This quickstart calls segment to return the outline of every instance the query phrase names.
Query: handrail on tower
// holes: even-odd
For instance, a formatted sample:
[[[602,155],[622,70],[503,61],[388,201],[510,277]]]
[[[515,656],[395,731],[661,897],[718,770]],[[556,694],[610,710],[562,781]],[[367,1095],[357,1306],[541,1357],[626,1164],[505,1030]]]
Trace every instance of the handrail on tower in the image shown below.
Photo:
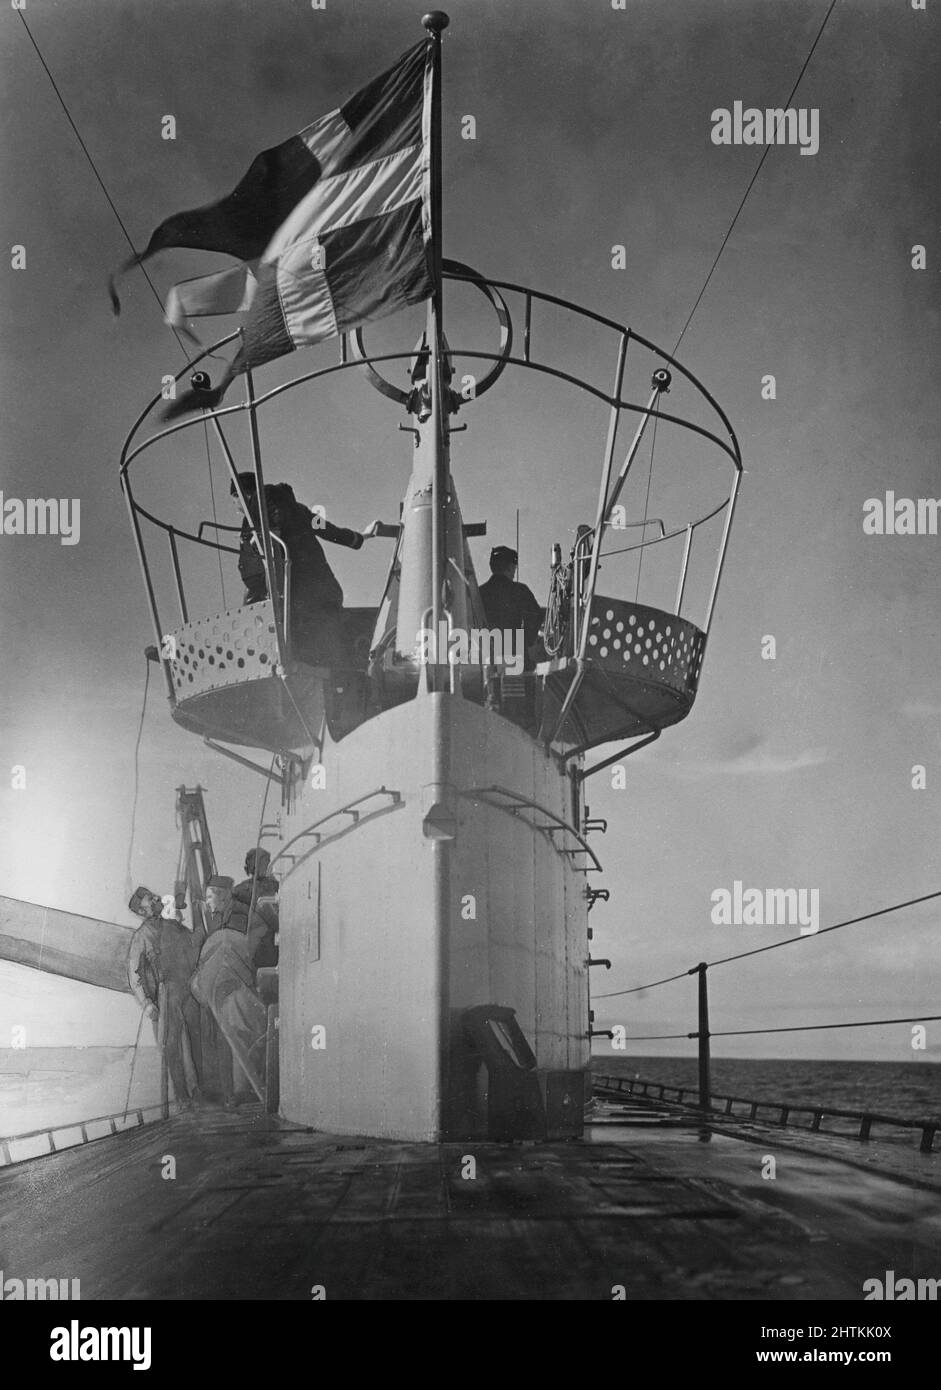
[[[450,388],[457,358],[491,364],[472,397],[475,402],[511,367],[537,372],[606,405],[607,425],[594,521],[581,527],[568,566],[555,565],[552,590],[566,612],[547,614],[545,659],[523,679],[534,688],[538,735],[567,755],[618,737],[650,737],[687,714],[695,694],[724,566],[742,466],[738,443],[728,418],[702,383],[674,357],[624,325],[559,297],[508,281],[488,279],[459,263],[443,261],[440,278],[481,291],[499,320],[498,351],[449,346],[430,320],[419,351],[370,354],[361,330],[340,336],[338,361],[312,368],[261,392],[247,376],[245,399],[145,432],[145,421],[165,395],[156,395],[134,424],[121,452],[120,473],[175,719],[225,743],[248,743],[281,752],[318,741],[331,692],[313,699],[313,678],[330,685],[329,671],[312,674],[291,648],[290,560],[283,542],[268,526],[258,414],[288,392],[356,368],[376,388],[447,435],[450,416],[472,403]],[[203,520],[195,532],[152,513],[134,497],[130,471],[142,454],[197,426],[211,426],[222,447],[229,474],[263,552],[270,598],[261,604],[195,619],[184,575],[184,546],[233,553],[218,536],[229,528]],[[677,522],[624,506],[640,449],[651,428],[670,432],[668,443],[709,449],[732,465],[728,495]],[[614,338],[615,359],[611,382],[602,387],[559,356],[540,321],[543,315],[562,315],[566,327],[580,322]],[[182,623],[169,650],[144,536],[144,523],[166,532],[170,556],[170,575]],[[252,462],[262,504],[256,527],[238,484],[238,469],[223,428],[228,418],[248,417]],[[644,557],[669,556],[675,543],[681,550],[669,597],[647,604],[639,595]],[[689,619],[691,578],[703,559],[702,536],[713,521],[722,529],[698,627]],[[635,601],[600,595],[599,579],[614,564],[638,564]],[[252,685],[267,701],[265,717],[253,728],[233,717],[234,687]],[[448,554],[434,572],[431,621],[452,615],[441,602],[454,558]],[[389,692],[360,693],[368,665],[363,655],[354,723],[382,709]],[[488,682],[466,681],[453,666],[443,688],[480,700]],[[404,390],[380,375],[385,364],[412,364],[413,389]],[[637,417],[623,462],[615,464],[623,413]],[[232,333],[201,353],[175,380],[239,337]],[[664,409],[665,394],[682,386],[685,414]],[[639,401],[629,384],[648,365],[649,393]],[[624,546],[610,543],[618,530],[640,531],[640,539]],[[282,550],[286,580],[278,596],[276,550]],[[514,351],[514,317],[524,320],[520,353]],[[374,655],[389,637],[373,630]],[[358,620],[361,647],[371,609]],[[662,563],[648,565],[660,582]],[[438,526],[433,550],[444,543]],[[434,373],[438,391],[426,389]]]

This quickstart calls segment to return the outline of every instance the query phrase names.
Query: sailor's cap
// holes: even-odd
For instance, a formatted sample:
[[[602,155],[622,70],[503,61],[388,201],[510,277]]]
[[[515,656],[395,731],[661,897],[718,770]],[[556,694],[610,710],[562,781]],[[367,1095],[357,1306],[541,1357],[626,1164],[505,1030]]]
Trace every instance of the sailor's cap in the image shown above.
[[[145,886],[138,886],[134,891],[128,903],[129,910],[135,913],[139,912],[143,904],[143,900],[145,896],[159,899],[160,895]]]

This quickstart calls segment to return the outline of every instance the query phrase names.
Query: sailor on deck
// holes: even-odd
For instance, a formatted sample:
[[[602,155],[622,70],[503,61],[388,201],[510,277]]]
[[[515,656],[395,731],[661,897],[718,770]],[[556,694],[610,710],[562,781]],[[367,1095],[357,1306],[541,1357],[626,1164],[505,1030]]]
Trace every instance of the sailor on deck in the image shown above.
[[[275,939],[278,928],[278,904],[264,900],[278,897],[279,881],[267,874],[271,856],[267,850],[252,848],[246,854],[244,868],[247,878],[232,889],[232,898],[234,903],[246,908],[250,919],[253,915],[265,923],[266,933],[261,938],[254,953],[254,964],[256,968],[274,966],[278,964],[278,949]]]
[[[129,902],[129,909],[144,920],[132,938],[127,959],[128,982],[133,993],[152,1021],[159,1042],[160,1035],[159,1004],[164,1004],[164,1053],[177,1100],[185,1109],[191,1104],[184,1059],[184,1033],[188,1039],[190,1052],[198,1083],[202,1069],[199,1011],[190,993],[189,982],[197,961],[204,936],[201,928],[194,934],[175,914],[165,916],[162,898],[145,887],[138,887]]]
[[[518,565],[518,553],[505,545],[492,548],[490,559],[491,578],[480,586],[479,592],[490,628],[506,632],[523,632],[524,670],[533,670],[535,666],[535,653],[542,616],[542,611],[534,595],[527,586],[514,580]]]
[[[217,925],[205,942],[191,983],[192,995],[209,1009],[221,1034],[217,1057],[225,1107],[230,1108],[236,1104],[243,1072],[259,1099],[265,1098],[265,1041],[267,1030],[267,1009],[255,989],[254,954],[267,929],[264,923],[246,908],[232,900],[232,878],[220,875],[209,879],[207,899]]]

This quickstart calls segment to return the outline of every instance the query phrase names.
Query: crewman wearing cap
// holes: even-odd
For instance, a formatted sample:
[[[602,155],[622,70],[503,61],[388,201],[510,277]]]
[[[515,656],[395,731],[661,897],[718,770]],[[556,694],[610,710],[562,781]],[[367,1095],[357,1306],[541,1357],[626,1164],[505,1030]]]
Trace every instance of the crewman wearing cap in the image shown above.
[[[515,579],[518,563],[517,551],[505,546],[497,546],[492,549],[490,557],[491,578],[479,587],[480,596],[483,602],[489,628],[502,631],[523,632],[524,670],[534,670],[539,629],[542,621],[542,611],[535,597],[529,588]]]
[[[268,928],[256,911],[250,911],[250,904],[234,897],[234,879],[226,875],[214,875],[207,883],[206,900],[209,911],[209,931],[211,936],[220,930],[229,930],[249,937],[252,957]]]
[[[254,952],[254,967],[276,966],[278,962],[278,948],[275,942],[275,935],[278,930],[278,904],[269,900],[277,897],[279,890],[279,881],[268,874],[270,855],[266,849],[253,847],[247,851],[244,863],[244,871],[248,877],[232,889],[233,902],[247,908],[249,919],[254,917],[265,923],[266,931]]]
[[[127,974],[131,990],[152,1021],[158,1038],[158,1010],[162,1000],[166,1013],[164,1047],[167,1065],[177,1101],[183,1109],[191,1105],[184,1058],[184,1033],[187,1038],[198,1085],[202,1070],[202,1060],[199,1013],[191,994],[189,984],[204,938],[202,928],[193,933],[177,915],[166,917],[161,896],[142,886],[136,889],[129,902],[129,909],[144,920],[132,937],[127,960]]]

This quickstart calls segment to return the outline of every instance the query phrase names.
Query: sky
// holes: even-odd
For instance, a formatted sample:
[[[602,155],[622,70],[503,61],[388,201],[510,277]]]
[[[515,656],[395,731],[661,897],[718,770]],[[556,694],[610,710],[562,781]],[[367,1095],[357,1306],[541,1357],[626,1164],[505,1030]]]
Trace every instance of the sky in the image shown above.
[[[595,954],[614,961],[595,991],[622,990],[793,934],[785,927],[712,925],[712,893],[734,885],[818,890],[820,926],[941,889],[937,852],[941,787],[938,537],[864,534],[867,498],[937,496],[939,321],[937,5],[917,12],[907,0],[838,0],[792,103],[819,112],[819,151],[771,147],[678,354],[720,402],[738,435],[746,469],[698,698],[689,719],[627,762],[623,789],[604,771],[588,782],[591,811],[609,824],[595,842],[612,900],[592,911]],[[15,10],[0,20],[4,244],[26,247],[26,267],[3,275],[0,346],[4,408],[0,480],[5,498],[79,498],[81,539],[0,534],[0,893],[125,923],[129,880],[166,889],[176,872],[175,787],[203,784],[219,865],[236,874],[255,835],[264,783],[221,759],[170,721],[159,672],[152,677],[134,772],[150,621],[117,476],[120,446],[139,409],[183,359],[141,274],[122,281],[123,315],[112,317],[105,279],[128,254],[127,242]],[[444,43],[444,254],[492,275],[566,297],[624,323],[669,350],[683,327],[764,148],[712,143],[713,110],[784,105],[828,8],[822,0],[625,0],[454,0]],[[337,105],[421,37],[421,7],[401,0],[264,0],[28,0],[24,16],[118,213],[137,248],[166,215],[227,193],[255,155]],[[488,538],[472,544],[481,571],[491,543],[513,542],[519,508],[521,576],[545,602],[549,548],[593,515],[606,421],[604,410],[556,384],[513,371],[463,414],[469,430],[454,439],[453,470],[466,521],[488,520]],[[938,1013],[939,907],[933,902],[711,972],[714,1031]],[[353,372],[261,421],[268,467],[346,526],[395,519],[410,465],[398,411]],[[27,1017],[35,1044],[132,1042],[138,1017],[132,1002],[0,964],[0,1027]],[[662,428],[651,465],[648,435],[638,456],[639,516],[650,469],[650,514],[683,523],[722,498],[730,476],[720,457]],[[909,1026],[715,1040],[717,1055],[916,1059]],[[181,522],[213,516],[204,446],[193,441],[152,454],[139,474],[142,501]],[[623,1025],[629,1034],[684,1033],[696,1027],[693,980],[596,1004],[596,1026]],[[359,554],[331,554],[349,604],[377,604],[390,550],[378,540]],[[613,371],[610,345],[546,319],[564,360],[607,387]],[[491,347],[494,331],[469,294],[448,299],[448,340]],[[220,256],[176,250],[155,258],[150,271],[161,296],[179,279],[230,263]],[[387,352],[412,348],[420,314],[378,324],[366,338]],[[632,597],[636,574],[624,560],[606,565],[601,590]],[[220,598],[219,572],[186,558],[209,610]],[[690,1052],[686,1041],[633,1043],[630,1052]],[[301,366],[293,361],[263,368],[258,382],[270,386]],[[223,466],[213,455],[213,492],[227,522]],[[941,1024],[929,1024],[925,1056],[941,1059]],[[638,356],[635,399],[646,398],[650,363]],[[332,359],[333,347],[307,351],[310,366]],[[912,268],[914,245],[925,246],[926,269]],[[229,566],[227,602],[239,591]]]

